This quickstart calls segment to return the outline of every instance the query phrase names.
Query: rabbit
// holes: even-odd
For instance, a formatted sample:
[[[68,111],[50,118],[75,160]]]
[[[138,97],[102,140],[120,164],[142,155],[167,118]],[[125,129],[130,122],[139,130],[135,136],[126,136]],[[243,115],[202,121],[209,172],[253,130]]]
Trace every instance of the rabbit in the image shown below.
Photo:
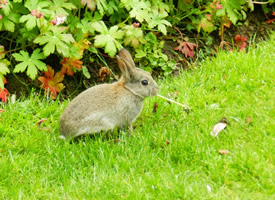
[[[65,109],[60,118],[60,137],[64,139],[73,138],[86,134],[95,134],[104,131],[113,131],[115,128],[122,129],[130,125],[134,122],[141,112],[143,107],[143,102],[146,97],[158,95],[158,86],[149,73],[141,69],[136,67],[130,53],[124,48],[122,48],[117,56],[118,65],[122,73],[121,77],[118,81],[111,84],[103,84],[92,87],[84,91],[72,100]]]

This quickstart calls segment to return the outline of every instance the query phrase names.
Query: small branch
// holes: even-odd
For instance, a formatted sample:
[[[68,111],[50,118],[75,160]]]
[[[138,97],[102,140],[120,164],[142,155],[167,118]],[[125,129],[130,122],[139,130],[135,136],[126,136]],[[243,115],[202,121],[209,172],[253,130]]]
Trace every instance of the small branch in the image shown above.
[[[174,27],[180,34],[183,42],[183,36],[180,30],[175,26]]]
[[[186,110],[190,110],[190,107],[184,104],[182,104],[171,99],[169,99],[163,96],[158,94],[157,96],[163,99],[165,99],[165,100],[178,105],[182,107]]]
[[[263,2],[251,1],[251,3],[256,4],[267,4],[271,2],[267,1],[269,2]],[[247,4],[249,1],[250,0],[246,0]]]
[[[26,46],[13,49],[5,51],[4,52],[5,54],[9,53],[20,50],[25,49],[27,49],[25,48],[33,45],[30,44],[28,45],[26,45]]]

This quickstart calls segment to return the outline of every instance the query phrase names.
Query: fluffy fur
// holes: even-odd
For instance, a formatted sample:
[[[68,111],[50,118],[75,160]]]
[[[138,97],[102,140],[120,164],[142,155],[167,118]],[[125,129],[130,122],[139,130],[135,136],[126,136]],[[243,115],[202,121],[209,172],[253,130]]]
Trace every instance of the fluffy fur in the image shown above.
[[[136,67],[130,54],[125,48],[121,49],[117,58],[119,67],[122,72],[122,76],[118,81],[111,84],[103,84],[92,87],[84,91],[71,101],[61,116],[60,121],[60,130],[62,138],[71,138],[86,134],[94,134],[102,131],[113,130],[116,126],[119,128],[123,128],[129,125],[136,120],[142,110],[144,98],[150,96],[156,95],[158,92],[158,86],[149,73],[142,70]]]

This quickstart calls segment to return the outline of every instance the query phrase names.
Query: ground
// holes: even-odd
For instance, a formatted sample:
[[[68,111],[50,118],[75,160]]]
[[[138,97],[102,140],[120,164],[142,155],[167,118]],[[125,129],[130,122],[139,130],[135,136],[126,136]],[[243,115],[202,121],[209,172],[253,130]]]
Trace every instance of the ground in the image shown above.
[[[143,111],[135,123],[131,138],[127,131],[119,133],[119,137],[111,138],[107,141],[100,136],[92,138],[86,137],[77,142],[71,141],[64,141],[59,139],[59,117],[69,101],[53,101],[45,97],[41,99],[33,92],[30,97],[17,101],[13,104],[0,105],[0,199],[187,199],[254,199],[269,200],[275,198],[274,168],[274,132],[274,67],[275,59],[274,55],[275,37],[273,32],[269,41],[262,42],[251,48],[246,52],[220,52],[214,57],[208,57],[202,62],[197,63],[197,68],[187,71],[182,71],[177,77],[168,77],[158,80],[160,94],[174,99],[191,107],[190,112],[186,112],[180,107],[155,97],[149,98],[145,100]],[[227,127],[219,133],[218,137],[212,137],[210,133],[214,126],[223,118],[227,119]],[[155,103],[159,105],[153,114],[152,112]]]

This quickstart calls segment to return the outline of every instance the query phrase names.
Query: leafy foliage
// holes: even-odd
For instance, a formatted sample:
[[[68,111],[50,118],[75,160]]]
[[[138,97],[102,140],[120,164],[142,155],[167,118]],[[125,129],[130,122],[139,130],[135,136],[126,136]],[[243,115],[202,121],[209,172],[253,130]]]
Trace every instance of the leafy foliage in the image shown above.
[[[146,43],[144,46],[140,46],[136,51],[136,55],[135,56],[136,60],[140,60],[143,59],[142,65],[141,67],[146,70],[152,72],[153,68],[157,68],[161,67],[161,68],[164,72],[165,76],[171,73],[176,67],[176,63],[173,59],[169,60],[167,55],[163,54],[162,50],[164,46],[164,42],[157,43],[157,39],[156,35],[151,32],[145,36]]]
[[[43,49],[44,55],[47,56],[55,52],[55,49],[58,50],[56,51],[66,57],[69,56],[69,48],[68,44],[75,42],[75,41],[72,35],[70,34],[62,33],[67,29],[61,28],[63,27],[52,26],[49,31],[44,34],[37,37],[33,42],[41,45],[45,45]]]
[[[10,73],[10,71],[8,67],[9,62],[5,59],[1,60],[0,61],[0,88],[3,89],[4,89],[5,80],[4,75],[7,75],[5,74]]]
[[[243,18],[242,14],[238,11],[240,11],[242,10],[242,6],[240,6],[246,3],[246,1],[244,0],[229,0],[231,1],[225,0],[221,0],[223,6],[227,15],[234,25],[235,23],[236,25],[237,20]]]
[[[149,28],[153,28],[157,26],[158,30],[162,32],[165,36],[167,34],[167,30],[166,28],[167,26],[171,26],[171,23],[164,19],[165,18],[168,16],[167,12],[158,13],[160,12],[157,10],[153,10],[152,13],[151,19],[148,26]]]
[[[245,19],[247,9],[245,0],[209,0],[205,1],[199,0],[169,1],[165,0],[49,0],[0,0],[0,89],[4,89],[4,76],[11,72],[25,72],[33,81],[40,71],[47,72],[46,66],[53,55],[59,59],[54,68],[60,68],[60,74],[72,76],[78,71],[82,71],[86,78],[90,78],[88,66],[87,62],[94,61],[98,58],[105,64],[103,57],[114,57],[121,47],[132,48],[135,53],[135,60],[141,64],[143,68],[149,71],[155,70],[167,75],[173,72],[176,68],[177,63],[162,52],[167,40],[177,41],[178,37],[170,27],[174,27],[178,25],[183,33],[196,31],[204,37],[210,38],[209,33],[218,30],[223,42],[223,34],[225,30]],[[191,60],[194,56],[194,47],[191,41],[187,43],[182,39],[177,49]],[[253,2],[248,0],[248,8],[254,10]],[[266,6],[262,6],[265,12],[275,11]],[[246,43],[242,43],[238,48],[242,49]],[[5,46],[7,51],[1,50],[1,45]],[[272,5],[275,1],[271,0],[268,5]],[[105,54],[101,53],[100,49],[104,49]],[[17,65],[10,67],[10,63]]]
[[[129,45],[135,48],[136,48],[141,44],[143,44],[147,41],[144,38],[142,30],[138,28],[133,25],[126,25],[124,28],[125,32],[124,43],[125,45]]]
[[[10,73],[10,71],[8,67],[10,63],[9,62],[7,59],[4,59],[5,55],[4,51],[6,50],[4,48],[1,44],[0,46],[0,89],[4,90],[4,84],[6,83],[6,79],[3,77],[8,73]]]

